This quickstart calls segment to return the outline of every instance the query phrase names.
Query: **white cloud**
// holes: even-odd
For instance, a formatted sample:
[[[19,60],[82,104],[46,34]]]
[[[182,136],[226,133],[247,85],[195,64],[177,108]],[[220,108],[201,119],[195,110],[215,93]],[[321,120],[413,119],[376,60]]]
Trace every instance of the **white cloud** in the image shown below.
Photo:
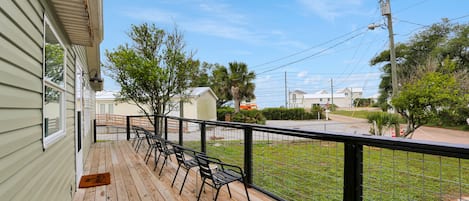
[[[297,76],[297,77],[302,78],[307,77],[305,76],[309,73],[306,71],[302,71],[298,73]]]
[[[333,1],[315,0],[299,0],[299,3],[308,9],[312,11],[317,15],[327,20],[333,20],[338,17],[350,14],[358,14],[363,12],[356,12],[360,9],[363,0],[337,0]]]
[[[175,6],[180,6],[182,11],[175,12],[171,10],[152,7],[139,7],[127,8],[123,13],[124,15],[138,20],[156,22],[165,25],[172,25],[177,24],[181,30],[211,36],[222,38],[235,40],[251,44],[287,47],[297,49],[303,49],[307,47],[304,43],[287,38],[286,34],[281,30],[266,30],[261,27],[257,27],[250,23],[250,18],[249,13],[246,14],[233,8],[230,4],[217,2],[196,1],[192,1],[174,2],[170,2]]]
[[[319,84],[321,82],[322,78],[322,77],[317,75],[315,76],[310,76],[305,79],[304,79],[303,83],[306,84],[311,84],[309,85],[315,84]]]

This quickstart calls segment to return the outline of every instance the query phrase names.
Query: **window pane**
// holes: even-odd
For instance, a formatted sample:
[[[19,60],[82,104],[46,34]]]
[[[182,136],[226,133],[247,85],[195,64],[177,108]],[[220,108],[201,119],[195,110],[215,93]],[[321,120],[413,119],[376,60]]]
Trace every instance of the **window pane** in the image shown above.
[[[113,110],[113,104],[108,104],[108,112],[109,114],[113,114],[114,113]]]
[[[64,49],[55,36],[48,25],[46,25],[46,33],[45,56],[45,79],[57,84],[58,85],[64,87]]]
[[[100,104],[100,114],[105,114],[105,104]]]
[[[45,89],[46,90],[45,95],[45,105],[44,109],[45,127],[45,135],[46,137],[62,129],[62,105],[61,107],[62,101],[62,93],[59,91],[55,89],[46,86]]]

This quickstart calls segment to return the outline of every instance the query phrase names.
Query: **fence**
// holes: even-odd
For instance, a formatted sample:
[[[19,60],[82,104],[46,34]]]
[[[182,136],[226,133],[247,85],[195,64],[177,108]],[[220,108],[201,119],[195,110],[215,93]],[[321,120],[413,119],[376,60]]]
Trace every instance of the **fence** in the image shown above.
[[[221,158],[225,162],[237,164],[244,168],[249,185],[265,193],[278,200],[469,200],[469,150],[468,146],[385,137],[322,131],[304,130],[225,122],[205,121],[172,117],[154,117],[159,123],[153,131],[176,143],[203,151],[209,155]],[[132,117],[127,117],[127,139],[131,138]],[[175,122],[180,129],[172,130],[168,128],[169,122]]]

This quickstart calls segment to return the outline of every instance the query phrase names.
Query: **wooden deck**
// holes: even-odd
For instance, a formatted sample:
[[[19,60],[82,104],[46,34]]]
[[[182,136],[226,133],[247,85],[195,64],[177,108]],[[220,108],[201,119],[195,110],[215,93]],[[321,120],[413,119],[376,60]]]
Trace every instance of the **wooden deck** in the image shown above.
[[[98,142],[92,146],[85,165],[84,171],[84,175],[106,172],[110,172],[111,176],[111,184],[104,186],[95,187],[82,189],[78,189],[74,197],[74,201],[87,201],[122,200],[137,201],[142,200],[149,201],[153,200],[157,201],[166,200],[181,200],[188,201],[197,200],[195,189],[200,187],[201,181],[195,168],[190,171],[182,195],[179,195],[179,190],[186,171],[181,168],[173,188],[171,183],[177,168],[177,163],[174,157],[166,165],[161,176],[157,176],[163,162],[161,158],[158,164],[157,171],[153,171],[154,165],[154,157],[152,157],[147,166],[143,160],[144,154],[146,147],[140,149],[139,153],[135,152],[130,142],[124,141],[109,141],[107,142]],[[244,189],[241,183],[238,182],[230,185],[232,196],[231,200],[247,200]],[[251,200],[272,200],[271,198],[253,189],[248,189]],[[214,193],[211,187],[205,187],[205,193],[202,193],[200,200],[208,201],[213,199]],[[230,200],[228,192],[226,187],[222,187],[218,200]]]

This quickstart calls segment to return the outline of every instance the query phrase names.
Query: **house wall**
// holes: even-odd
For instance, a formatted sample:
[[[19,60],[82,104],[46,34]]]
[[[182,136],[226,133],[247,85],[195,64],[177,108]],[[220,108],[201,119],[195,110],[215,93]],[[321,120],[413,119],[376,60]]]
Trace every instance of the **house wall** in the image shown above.
[[[117,103],[113,101],[115,100],[96,100],[96,108],[95,112],[98,114],[102,114],[100,106],[102,104],[106,105],[105,106],[105,111],[107,112],[103,113],[105,114],[126,115],[144,115],[143,111],[139,113],[140,109],[137,105],[128,103]],[[110,104],[113,105],[113,112],[109,113],[108,109]]]
[[[75,59],[81,47],[72,47],[68,41],[53,15],[47,1],[24,0],[20,1],[0,1],[0,25],[1,29],[0,42],[0,80],[0,194],[0,200],[71,200],[75,189],[75,106],[74,97]],[[42,65],[43,55],[43,12],[48,14],[49,20],[63,41],[67,50],[66,65],[66,91],[65,95],[66,101],[66,135],[43,150],[42,138],[43,128],[43,116],[42,112],[43,102],[43,69]],[[83,144],[85,149],[89,147],[91,136],[89,133]]]
[[[215,121],[217,119],[216,114],[216,100],[212,95],[211,93],[207,92],[203,94],[197,99],[197,107],[198,115],[197,119],[206,120],[213,120]]]

